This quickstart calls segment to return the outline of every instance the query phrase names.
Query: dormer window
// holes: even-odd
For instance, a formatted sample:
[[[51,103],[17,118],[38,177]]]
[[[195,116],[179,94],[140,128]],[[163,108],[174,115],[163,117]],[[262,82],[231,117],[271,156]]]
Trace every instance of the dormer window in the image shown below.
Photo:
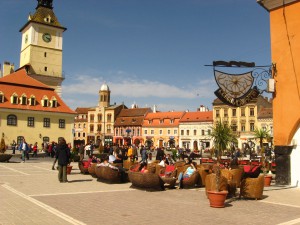
[[[150,120],[148,122],[149,124],[153,124],[151,123],[154,121]]]
[[[3,103],[4,101],[4,96],[3,92],[0,92],[0,103]]]
[[[164,122],[164,120],[162,118],[160,121],[160,124],[163,124]]]
[[[42,100],[42,106],[44,107],[48,107],[49,105],[49,101],[47,97],[48,96],[44,96]]]
[[[136,121],[136,119],[132,119],[132,123],[135,123]]]
[[[21,101],[22,106],[23,105],[27,105],[27,96],[24,94],[23,94],[20,99]]]
[[[170,119],[170,124],[174,124],[174,119]]]
[[[36,100],[35,96],[32,95],[29,100],[29,105],[31,106],[35,106],[36,104]]]
[[[125,120],[123,119],[121,119],[121,123],[124,123]]]
[[[15,92],[11,97],[11,103],[14,104],[18,104],[18,96]]]
[[[52,108],[56,108],[57,106],[57,101],[55,97],[53,97],[51,101],[51,106]]]
[[[50,15],[48,15],[48,16],[44,18],[44,21],[48,23],[52,23],[52,20]]]

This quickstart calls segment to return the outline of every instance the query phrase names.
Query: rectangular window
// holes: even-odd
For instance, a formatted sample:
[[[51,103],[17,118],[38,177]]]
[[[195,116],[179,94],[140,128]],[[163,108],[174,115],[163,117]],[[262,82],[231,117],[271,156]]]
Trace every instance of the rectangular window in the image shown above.
[[[184,130],[181,130],[181,134],[183,137],[184,133]]]
[[[147,130],[144,130],[144,134],[147,135]]]
[[[254,116],[254,108],[250,108],[250,116]]]
[[[228,117],[228,109],[224,109],[224,117]]]
[[[177,135],[177,130],[174,130],[174,135]]]
[[[205,131],[203,130],[201,130],[201,135],[204,136],[205,135]]]
[[[250,131],[254,131],[255,129],[254,123],[250,123]]]
[[[216,117],[219,118],[220,116],[220,110],[216,110]]]
[[[18,104],[18,97],[17,96],[13,96],[12,99],[12,104]]]
[[[35,106],[35,98],[31,97],[33,98],[30,98],[30,104],[31,106]]]
[[[48,101],[49,100],[45,99],[43,101],[43,107],[48,107]]]
[[[164,120],[160,120],[160,124],[163,124],[164,122]]]
[[[159,134],[162,135],[162,130],[159,130]]]
[[[47,57],[47,52],[44,52],[44,57]]]
[[[44,67],[44,71],[47,72],[48,68],[46,67]]]
[[[90,116],[90,122],[94,122],[94,115],[92,113]]]
[[[169,130],[167,132],[169,136],[171,133],[171,131]]]
[[[0,103],[3,103],[4,101],[4,95],[0,94]]]
[[[151,130],[151,135],[154,135],[154,130]]]
[[[231,128],[232,130],[232,131],[236,132],[237,130],[237,125],[236,124],[232,124]]]
[[[28,117],[27,126],[30,127],[34,127],[34,117]]]
[[[189,130],[186,130],[186,135],[189,136]]]
[[[80,137],[80,133],[78,133],[78,137]]]
[[[50,127],[50,118],[44,118],[44,121],[43,126],[46,127]]]
[[[232,117],[236,117],[236,109],[232,109]]]
[[[174,119],[171,119],[170,122],[170,124],[173,124],[174,123]]]
[[[26,105],[27,103],[27,97],[23,96],[21,98],[21,103],[22,105]]]
[[[241,124],[241,131],[243,131],[244,133],[245,129],[245,124]]]
[[[90,125],[90,133],[94,132],[94,125]]]
[[[85,137],[85,133],[83,133],[83,137]]]
[[[194,130],[194,136],[198,135],[197,134],[197,130]]]
[[[245,108],[241,108],[241,116],[245,116]]]
[[[59,128],[65,128],[65,119],[59,119]]]

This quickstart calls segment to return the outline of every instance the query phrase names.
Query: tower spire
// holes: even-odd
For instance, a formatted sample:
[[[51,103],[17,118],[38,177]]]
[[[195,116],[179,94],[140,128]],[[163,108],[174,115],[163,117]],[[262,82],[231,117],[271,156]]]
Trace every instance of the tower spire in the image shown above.
[[[44,7],[48,8],[53,9],[53,0],[36,0],[38,1],[38,5],[37,5],[36,9],[42,6],[43,7]]]

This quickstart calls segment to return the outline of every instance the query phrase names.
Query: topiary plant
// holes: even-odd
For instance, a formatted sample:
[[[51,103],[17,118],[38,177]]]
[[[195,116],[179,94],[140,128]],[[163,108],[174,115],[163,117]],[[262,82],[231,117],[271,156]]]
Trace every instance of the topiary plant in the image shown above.
[[[0,153],[4,153],[6,151],[6,147],[4,138],[1,138],[0,149]]]

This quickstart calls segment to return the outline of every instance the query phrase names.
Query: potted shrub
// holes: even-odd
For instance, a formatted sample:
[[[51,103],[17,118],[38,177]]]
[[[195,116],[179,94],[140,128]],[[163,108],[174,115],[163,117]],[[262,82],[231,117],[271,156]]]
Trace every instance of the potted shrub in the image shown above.
[[[215,179],[214,182],[211,183],[216,185],[214,186],[216,187],[211,187],[216,190],[208,190],[207,192],[207,196],[209,200],[211,208],[212,207],[217,208],[221,208],[225,207],[225,202],[228,192],[228,191],[221,190],[221,182],[222,176],[221,178],[221,173],[219,165],[218,165],[214,167],[215,173],[215,175],[209,175],[211,176]]]
[[[254,137],[259,140],[261,151],[261,156],[262,168],[265,179],[265,186],[270,186],[272,178],[272,175],[268,174],[267,173],[267,169],[266,165],[267,163],[265,155],[265,148],[263,146],[263,141],[264,139],[268,139],[270,138],[269,131],[267,130],[255,128],[254,133]]]
[[[5,146],[5,142],[4,138],[1,138],[0,147],[0,162],[4,162],[9,161],[12,156],[11,154],[5,154],[5,152],[7,148],[6,144]]]

